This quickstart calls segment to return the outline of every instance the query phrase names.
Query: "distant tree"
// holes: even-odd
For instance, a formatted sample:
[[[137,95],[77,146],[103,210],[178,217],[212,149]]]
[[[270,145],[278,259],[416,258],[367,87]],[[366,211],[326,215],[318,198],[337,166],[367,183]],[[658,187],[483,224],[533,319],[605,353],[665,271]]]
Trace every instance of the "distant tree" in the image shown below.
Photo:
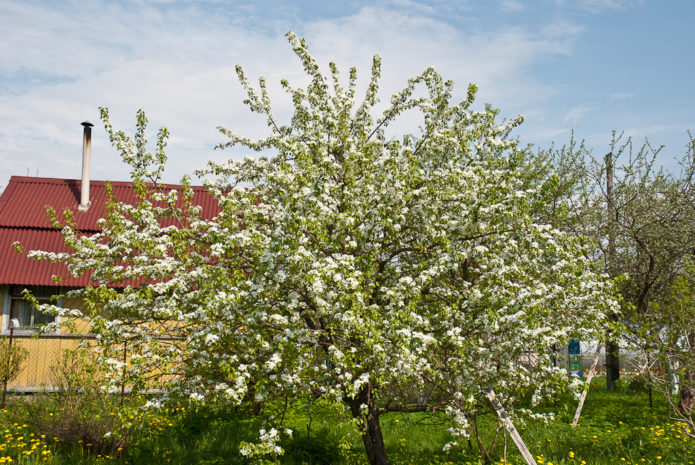
[[[664,394],[671,405],[675,420],[685,423],[685,434],[693,435],[693,410],[695,406],[695,332],[693,325],[695,314],[695,214],[695,140],[690,140],[688,152],[681,162],[682,168],[681,176],[672,181],[671,191],[659,196],[661,201],[676,204],[679,208],[670,208],[671,232],[672,242],[681,243],[680,254],[673,254],[669,277],[670,287],[659,290],[659,297],[649,301],[643,311],[638,314],[639,319],[635,324],[637,339],[643,342],[650,360],[649,372],[652,385]],[[652,242],[659,244],[664,238],[654,237]],[[664,234],[662,230],[655,233]]]
[[[144,115],[140,114],[135,140],[111,128],[106,111],[102,114],[112,141],[132,168],[139,198],[134,206],[113,201],[99,233],[85,237],[69,226],[60,225],[70,254],[30,253],[36,258],[64,260],[72,274],[92,273],[95,285],[70,293],[87,301],[93,328],[104,347],[127,344],[135,374],[162,373],[166,388],[194,399],[218,399],[237,403],[251,395],[258,399],[314,395],[344,404],[361,432],[369,464],[389,464],[378,419],[386,412],[441,411],[449,415],[454,443],[476,431],[476,419],[491,410],[485,392],[491,389],[513,418],[531,412],[517,407],[520,400],[529,398],[535,403],[554,396],[569,384],[565,372],[550,363],[552,344],[566,344],[570,337],[597,339],[615,305],[609,294],[610,284],[595,273],[583,244],[537,216],[546,185],[528,174],[528,154],[507,136],[521,119],[496,124],[497,109],[473,110],[476,86],[470,86],[465,100],[453,102],[453,85],[430,68],[411,80],[378,118],[374,119],[381,60],[375,56],[365,99],[355,104],[356,70],[351,68],[345,88],[333,63],[329,77],[324,76],[302,40],[287,35],[310,80],[307,88],[294,88],[282,81],[296,108],[289,124],[281,126],[272,113],[264,78],[255,91],[239,66],[237,72],[251,110],[264,116],[272,134],[257,142],[220,128],[229,139],[222,147],[240,145],[257,152],[272,151],[273,155],[209,165],[209,188],[222,210],[213,220],[202,219],[186,178],[180,190],[162,189],[158,182],[163,166],[166,131],[161,131],[156,154],[146,152]],[[419,132],[388,139],[383,131],[405,111],[418,111],[423,117]],[[281,427],[261,430],[261,442],[242,446],[243,454],[281,452],[276,443]],[[122,360],[104,349],[114,386],[119,386]],[[109,285],[125,280],[133,282],[120,293]],[[67,315],[78,311],[53,309]]]
[[[669,297],[659,304],[655,304],[649,322],[649,327],[643,328],[642,334],[649,346],[652,362],[649,368],[649,375],[653,386],[665,396],[671,406],[672,418],[681,424],[683,433],[695,439],[695,420],[693,416],[695,405],[695,328],[693,324],[695,320],[695,264],[691,261],[683,267],[682,272],[676,279]]]
[[[526,167],[523,177],[525,186],[539,191],[531,208],[531,214],[536,222],[550,224],[556,228],[573,232],[580,237],[586,230],[578,226],[584,224],[587,211],[587,198],[593,190],[594,181],[588,174],[591,152],[585,145],[584,141],[577,141],[572,133],[570,140],[567,144],[558,147],[553,144],[550,148],[534,150],[530,147],[523,151]]]
[[[608,275],[614,278],[625,277],[619,281],[619,290],[624,302],[622,315],[628,331],[622,334],[633,344],[645,350],[650,350],[649,338],[643,337],[656,321],[663,321],[664,302],[672,300],[672,292],[676,277],[682,273],[684,265],[692,253],[695,242],[695,216],[693,207],[692,166],[690,153],[683,160],[683,170],[678,176],[654,165],[662,147],[654,148],[647,140],[639,149],[634,149],[632,139],[623,139],[622,134],[614,133],[609,154],[601,159],[596,159],[585,169],[591,181],[583,191],[576,194],[576,210],[581,212],[574,226],[577,232],[594,239],[601,260]],[[617,341],[609,341],[607,348],[608,388],[612,390],[618,375]]]

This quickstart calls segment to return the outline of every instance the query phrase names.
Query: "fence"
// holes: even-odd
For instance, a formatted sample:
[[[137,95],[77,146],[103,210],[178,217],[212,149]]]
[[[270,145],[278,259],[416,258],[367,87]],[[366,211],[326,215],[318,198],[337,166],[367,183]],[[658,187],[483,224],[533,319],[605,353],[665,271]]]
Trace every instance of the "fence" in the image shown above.
[[[13,343],[26,348],[29,354],[22,367],[20,375],[7,386],[9,391],[32,392],[40,391],[52,388],[51,367],[56,364],[66,349],[74,349],[81,343],[85,341],[94,340],[95,336],[87,334],[62,334],[60,335],[45,335],[40,337],[24,335],[15,335]],[[644,369],[644,357],[636,352],[622,350],[620,358],[620,369],[625,375],[638,374]],[[583,344],[580,355],[582,368],[585,374],[591,369],[591,365],[596,349],[596,345]],[[556,351],[555,360],[557,366],[565,368],[569,371],[569,359],[568,348],[565,347]],[[605,373],[605,352],[602,351],[596,368],[597,374]]]
[[[28,356],[22,366],[21,372],[17,378],[8,384],[8,391],[36,392],[52,388],[51,367],[56,364],[66,349],[75,349],[81,342],[94,339],[93,335],[84,335],[64,334],[62,335],[45,335],[40,337],[25,335],[14,335],[12,343],[28,349]]]
[[[644,354],[633,350],[621,348],[620,353],[619,366],[621,373],[628,375],[636,375],[642,373],[646,367]],[[596,344],[582,344],[582,349],[580,354],[583,373],[587,373],[591,369],[591,365],[597,349]],[[566,367],[569,371],[569,358],[568,347],[556,350],[556,360],[557,366]],[[602,348],[596,368],[596,375],[605,374],[605,351]]]

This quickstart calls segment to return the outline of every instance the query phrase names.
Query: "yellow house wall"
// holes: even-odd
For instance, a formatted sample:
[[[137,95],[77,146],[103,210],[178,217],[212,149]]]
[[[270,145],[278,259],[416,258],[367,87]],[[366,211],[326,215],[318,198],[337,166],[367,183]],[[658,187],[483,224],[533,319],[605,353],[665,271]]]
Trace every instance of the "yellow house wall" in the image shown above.
[[[89,329],[89,323],[81,319],[73,319],[70,325],[64,323],[59,334],[41,335],[23,333],[13,335],[13,343],[26,348],[29,355],[23,364],[20,375],[7,386],[14,390],[27,391],[39,390],[51,387],[52,383],[51,367],[56,363],[66,349],[75,349],[80,342],[90,340]],[[9,286],[3,284],[0,288],[0,305],[2,305],[2,337],[7,341],[9,337]],[[73,300],[65,300],[62,305],[69,308],[81,308],[80,302]]]
[[[71,320],[71,325],[64,324],[62,330],[61,328],[61,333],[84,334],[88,334],[90,327],[89,323],[83,319],[75,319],[77,318]],[[65,299],[63,303],[63,307],[75,309],[84,310],[82,303],[78,300],[72,299]]]
[[[51,368],[59,359],[64,350],[76,348],[81,341],[77,338],[71,337],[49,336],[40,337],[24,336],[14,337],[13,343],[28,349],[29,354],[22,367],[19,377],[7,385],[16,390],[28,391],[46,388],[50,388],[53,384],[52,379]]]
[[[63,321],[59,332],[54,334],[39,335],[27,331],[15,332],[13,336],[13,343],[26,348],[29,355],[23,364],[20,375],[7,385],[11,390],[31,392],[49,389],[53,386],[53,376],[51,368],[59,361],[65,350],[74,349],[81,343],[90,343],[95,340],[94,335],[89,334],[89,323],[82,319],[72,319],[68,321]],[[7,340],[9,336],[9,286],[0,284],[0,304],[2,304],[2,337]],[[66,300],[60,303],[65,308],[82,309],[82,303],[78,300]],[[165,379],[169,377],[162,374],[158,369],[151,373],[152,378]],[[126,365],[130,359],[130,354],[126,354]],[[153,387],[157,387],[157,383],[153,381]]]

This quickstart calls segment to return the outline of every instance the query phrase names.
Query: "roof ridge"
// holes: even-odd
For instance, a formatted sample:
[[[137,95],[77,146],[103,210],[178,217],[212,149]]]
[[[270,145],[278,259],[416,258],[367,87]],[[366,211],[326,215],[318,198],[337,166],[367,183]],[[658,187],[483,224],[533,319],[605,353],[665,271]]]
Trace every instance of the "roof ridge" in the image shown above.
[[[82,183],[81,179],[44,177],[22,176],[18,176],[11,176],[10,180],[5,190],[6,192],[11,186],[15,187],[16,183],[28,183],[51,184],[55,185],[77,183]],[[108,183],[116,187],[120,187],[133,186],[135,182],[131,181],[90,180],[90,185],[103,186]],[[158,186],[170,188],[174,188],[181,187],[181,184],[163,183],[159,183]],[[191,185],[190,187],[195,190],[207,190],[207,187],[203,185]],[[148,185],[154,185],[154,183],[148,183]]]
[[[6,225],[0,224],[0,230],[17,230],[50,231],[55,231],[60,232],[62,228],[57,228],[49,226],[19,225]],[[101,229],[82,228],[77,230],[78,233],[97,233],[101,232]]]

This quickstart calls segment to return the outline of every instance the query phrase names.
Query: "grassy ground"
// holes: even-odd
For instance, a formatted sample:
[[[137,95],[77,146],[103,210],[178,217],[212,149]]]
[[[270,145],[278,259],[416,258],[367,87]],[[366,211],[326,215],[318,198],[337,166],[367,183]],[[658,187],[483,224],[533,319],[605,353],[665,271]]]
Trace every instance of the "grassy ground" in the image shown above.
[[[35,401],[16,400],[0,416],[4,440],[0,439],[0,463],[39,464],[91,464],[95,463],[146,464],[251,464],[239,454],[239,442],[253,440],[264,419],[250,416],[241,411],[228,410],[177,408],[157,413],[137,413],[134,409],[130,421],[143,427],[131,430],[131,440],[119,451],[113,443],[97,444],[98,438],[81,440],[79,429],[65,440],[54,438],[55,429],[38,431],[36,416],[41,410],[34,405]],[[539,463],[546,465],[639,464],[694,464],[695,442],[680,434],[678,425],[669,421],[665,402],[655,396],[654,408],[649,408],[646,393],[627,390],[617,394],[607,394],[598,381],[597,387],[590,392],[579,426],[573,429],[569,424],[577,403],[569,398],[563,398],[553,405],[541,406],[542,410],[556,412],[556,420],[549,425],[531,421],[517,428]],[[366,464],[360,438],[351,428],[339,407],[313,403],[310,418],[305,403],[292,408],[285,418],[285,424],[294,430],[293,437],[282,440],[286,453],[267,462],[279,464]],[[465,443],[446,452],[441,449],[450,439],[446,431],[448,424],[438,419],[412,414],[390,414],[381,418],[389,457],[394,464],[440,465],[481,463],[477,446]],[[508,440],[507,463],[519,465],[523,462],[512,442]],[[492,434],[493,418],[481,423],[486,436]],[[494,451],[495,464],[503,460],[503,443]],[[100,416],[91,411],[84,421],[100,422]],[[44,408],[45,415],[52,419],[50,408]],[[56,409],[55,416],[65,415],[65,411]]]

